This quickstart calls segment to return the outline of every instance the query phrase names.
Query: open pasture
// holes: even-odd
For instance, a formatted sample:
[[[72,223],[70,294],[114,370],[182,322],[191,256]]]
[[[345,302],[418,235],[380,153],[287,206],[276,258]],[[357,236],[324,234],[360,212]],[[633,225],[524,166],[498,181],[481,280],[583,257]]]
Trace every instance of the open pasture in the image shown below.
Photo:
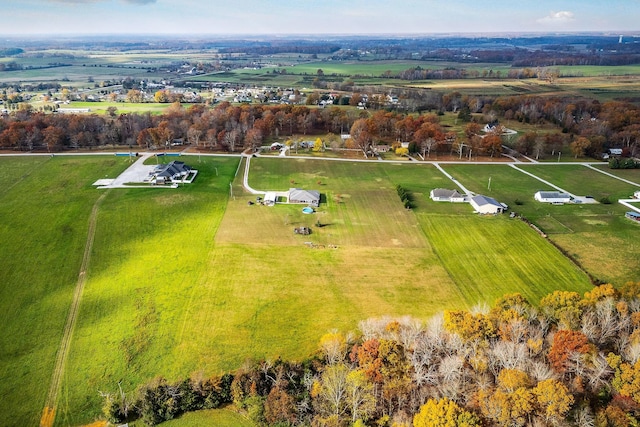
[[[115,176],[126,167],[125,163],[113,157],[85,157],[41,156],[19,157],[0,157],[0,196],[2,203],[0,219],[0,319],[3,328],[0,337],[0,376],[3,380],[0,387],[0,425],[37,425],[40,419],[67,313],[71,304],[73,291],[77,280],[87,234],[88,218],[93,205],[101,194],[90,186],[96,177]]]
[[[127,393],[159,374],[173,380],[201,371],[208,376],[237,368],[246,358],[277,358],[302,359],[315,352],[319,338],[329,329],[354,330],[358,321],[371,317],[409,315],[423,319],[445,308],[469,308],[481,301],[491,302],[505,292],[520,292],[534,302],[551,290],[560,288],[582,292],[590,287],[586,276],[525,224],[505,217],[476,217],[468,204],[435,203],[427,198],[431,188],[452,188],[452,183],[431,165],[416,163],[369,163],[302,159],[252,158],[249,183],[255,189],[284,191],[292,187],[318,189],[324,197],[315,215],[302,215],[300,205],[259,206],[247,204],[256,197],[241,190],[242,172],[235,176],[238,157],[192,156],[181,159],[201,171],[194,184],[175,189],[112,189],[100,206],[91,262],[58,405],[58,424],[77,425],[99,418],[102,401],[97,391],[117,392],[119,382]],[[12,267],[3,276],[4,349],[2,355],[3,395],[12,397],[1,402],[2,423],[35,424],[39,418],[83,250],[88,214],[101,192],[90,187],[93,181],[106,175],[113,176],[128,163],[115,157],[88,157],[32,157],[16,166],[7,157],[7,173],[0,178],[10,186],[16,170],[32,170],[13,189],[9,188],[2,198],[11,197],[17,208],[3,222],[3,264]],[[450,171],[465,185],[484,185],[482,174],[474,176],[469,165],[461,165],[470,170],[468,180],[462,169]],[[395,188],[399,183],[413,194],[415,209],[404,210]],[[310,236],[294,235],[293,228],[302,225],[313,228]],[[504,165],[495,165],[509,180],[516,171]],[[518,188],[533,187],[526,176]],[[75,164],[74,175],[60,172]],[[28,194],[35,206],[19,201]],[[25,242],[25,248],[15,249],[14,241]],[[26,217],[17,212],[39,212]]]

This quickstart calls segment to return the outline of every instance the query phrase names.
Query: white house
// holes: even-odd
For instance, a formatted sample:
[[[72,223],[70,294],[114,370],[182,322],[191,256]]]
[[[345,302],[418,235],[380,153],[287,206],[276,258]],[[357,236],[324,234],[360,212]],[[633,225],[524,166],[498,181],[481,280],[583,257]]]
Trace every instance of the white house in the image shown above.
[[[458,203],[467,201],[464,195],[460,193],[456,190],[451,190],[438,188],[431,190],[430,194],[430,198],[434,201],[441,201]]]
[[[559,204],[562,203],[571,203],[571,197],[569,194],[556,191],[539,191],[535,193],[534,198],[537,201],[542,202]]]
[[[490,197],[482,195],[478,195],[470,198],[470,203],[476,212],[483,214],[496,214],[504,212],[505,209],[503,205],[494,199]]]

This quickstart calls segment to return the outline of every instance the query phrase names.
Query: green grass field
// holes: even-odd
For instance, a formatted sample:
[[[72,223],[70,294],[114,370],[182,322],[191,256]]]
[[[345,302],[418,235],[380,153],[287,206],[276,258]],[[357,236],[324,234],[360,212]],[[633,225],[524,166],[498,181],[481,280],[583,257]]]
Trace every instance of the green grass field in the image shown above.
[[[3,202],[0,211],[0,284],[0,322],[3,326],[0,336],[0,376],[3,380],[0,389],[0,425],[37,425],[40,419],[66,317],[79,271],[86,238],[89,213],[100,194],[90,186],[94,178],[108,176],[115,177],[127,165],[113,157],[88,157],[78,158],[41,156],[43,157],[0,157],[0,196]]]
[[[640,260],[632,254],[640,252],[640,244],[635,236],[638,229],[637,225],[624,218],[625,207],[617,203],[617,198],[626,198],[633,193],[634,186],[607,176],[580,165],[519,165],[519,167],[578,195],[591,195],[597,200],[607,196],[612,204],[592,204],[555,206],[534,201],[533,196],[537,190],[552,190],[543,183],[506,165],[443,165],[444,168],[472,191],[488,195],[508,204],[511,209],[523,215],[544,230],[552,240],[569,252],[589,272],[598,279],[618,285],[636,279],[640,274]],[[628,179],[633,179],[634,171],[609,170],[604,166],[603,170]],[[488,183],[491,176],[491,191],[488,190]]]
[[[185,414],[179,418],[161,424],[162,427],[253,427],[254,425],[250,420],[228,409],[220,409],[216,410],[204,410]],[[144,427],[143,423],[130,424],[131,427]]]
[[[241,190],[237,157],[183,157],[201,173],[193,184],[174,189],[112,189],[100,206],[92,257],[59,401],[56,425],[80,425],[100,417],[100,391],[114,392],[120,383],[127,393],[159,374],[173,380],[198,372],[217,374],[238,368],[245,359],[282,358],[302,360],[315,352],[319,338],[330,329],[355,330],[358,321],[372,317],[409,315],[424,319],[446,308],[470,308],[480,302],[491,302],[506,292],[520,292],[534,302],[555,288],[583,292],[591,287],[585,274],[524,223],[507,217],[475,217],[469,205],[431,202],[427,196],[433,187],[451,188],[450,181],[432,165],[402,162],[376,163],[267,158],[252,158],[249,185],[260,190],[286,190],[292,186],[320,190],[324,201],[313,215],[304,215],[296,205],[259,206],[247,204],[256,197]],[[89,212],[102,191],[90,187],[95,179],[114,175],[128,163],[112,156],[90,157],[1,157],[0,193],[6,203],[0,228],[2,251],[2,310],[4,329],[0,367],[4,381],[0,387],[0,425],[34,425],[39,420],[84,248]],[[493,176],[492,194],[525,199],[538,182],[505,165],[446,165],[447,170],[472,189],[484,188],[487,174]],[[404,210],[395,189],[399,183],[413,194],[415,209]],[[174,421],[175,425],[204,425],[199,413]],[[603,237],[597,250],[601,255],[616,249]],[[310,236],[295,235],[292,228],[303,225],[313,228]],[[215,413],[223,418],[215,425],[233,424],[236,415]],[[528,208],[539,217],[531,198],[518,208]]]

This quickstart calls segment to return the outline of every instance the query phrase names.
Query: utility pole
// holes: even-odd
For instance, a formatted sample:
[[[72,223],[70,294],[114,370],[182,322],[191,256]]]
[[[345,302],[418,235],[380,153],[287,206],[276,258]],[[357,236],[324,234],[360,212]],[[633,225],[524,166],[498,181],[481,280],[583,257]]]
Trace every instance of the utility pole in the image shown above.
[[[491,188],[491,175],[488,180],[488,189],[490,192]]]

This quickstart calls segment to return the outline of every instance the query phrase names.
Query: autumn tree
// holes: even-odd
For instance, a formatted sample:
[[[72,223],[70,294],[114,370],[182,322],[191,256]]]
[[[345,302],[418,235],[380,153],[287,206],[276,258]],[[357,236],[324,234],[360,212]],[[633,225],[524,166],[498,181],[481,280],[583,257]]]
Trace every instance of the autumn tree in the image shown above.
[[[315,381],[312,387],[311,394],[314,406],[320,419],[332,419],[336,422],[340,422],[348,412],[347,399],[347,379],[349,372],[348,368],[345,364],[339,363],[332,365],[326,366],[319,379]]]
[[[583,157],[588,148],[591,146],[591,142],[587,137],[580,136],[575,139],[570,144],[570,148],[576,159],[577,157]]]
[[[444,327],[451,332],[458,334],[464,341],[482,340],[494,335],[495,331],[493,324],[487,316],[481,313],[474,314],[464,311],[444,311]]]
[[[544,418],[547,423],[557,423],[564,419],[571,408],[574,400],[567,387],[559,381],[554,379],[550,379],[539,382],[532,391],[535,396],[538,413]]]
[[[447,398],[437,400],[433,399],[429,399],[425,404],[421,406],[420,411],[414,416],[413,421],[414,427],[481,427],[482,423],[478,416],[472,412],[465,409]]]
[[[571,362],[571,358],[575,353],[580,354],[585,354],[593,350],[593,346],[589,343],[587,338],[582,332],[570,330],[559,330],[554,334],[552,345],[547,356],[552,366],[556,372],[563,374],[567,372]]]

